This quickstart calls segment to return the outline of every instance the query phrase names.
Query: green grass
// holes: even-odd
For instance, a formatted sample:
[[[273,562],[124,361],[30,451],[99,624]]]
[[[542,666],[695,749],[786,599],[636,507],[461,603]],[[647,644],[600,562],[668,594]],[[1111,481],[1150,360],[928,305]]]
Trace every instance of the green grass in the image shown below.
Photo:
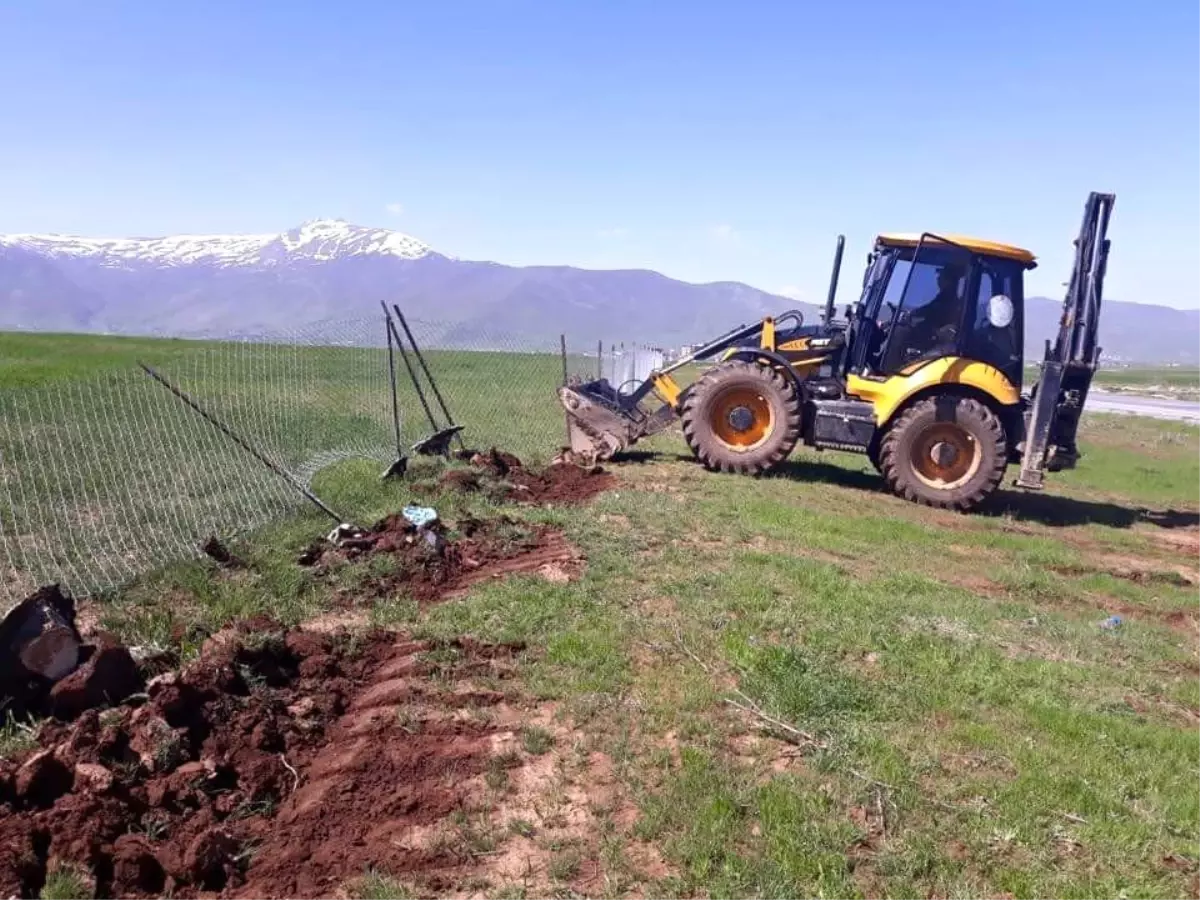
[[[526,726],[520,730],[521,743],[524,750],[528,753],[535,755],[541,755],[549,751],[554,743],[553,735],[545,729],[538,726]]]
[[[1161,386],[1200,389],[1200,368],[1179,366],[1181,367],[1123,368],[1103,368],[1097,371],[1096,382],[1102,385],[1130,385]]]
[[[80,867],[68,864],[60,864],[51,866],[40,894],[41,900],[84,900],[93,896],[94,892],[91,881],[86,871]]]
[[[22,754],[37,746],[36,729],[33,723],[25,722],[19,722],[10,714],[6,714],[0,727],[0,760]]]
[[[1077,469],[1054,476],[1064,484],[1093,496],[1132,497],[1147,503],[1169,503],[1174,499],[1194,507],[1200,496],[1200,459],[1196,452],[1196,426],[1135,417],[1090,416],[1080,445],[1086,459]]]
[[[1080,468],[1052,476],[1044,496],[1005,492],[991,509],[967,516],[925,510],[884,494],[860,457],[800,452],[784,477],[754,479],[714,475],[675,457],[671,438],[658,461],[614,467],[624,483],[586,508],[532,509],[500,506],[478,495],[444,495],[434,502],[446,520],[505,511],[519,520],[557,524],[589,557],[584,578],[566,586],[524,576],[480,586],[465,599],[417,611],[401,597],[384,599],[374,615],[435,639],[465,633],[539,647],[522,660],[522,681],[532,697],[557,701],[592,742],[610,752],[642,813],[633,837],[654,841],[672,866],[671,893],[723,896],[869,895],[1178,896],[1190,890],[1187,871],[1162,859],[1197,859],[1200,686],[1197,681],[1196,587],[1169,577],[1134,580],[1116,575],[1132,558],[1151,572],[1196,571],[1195,556],[1164,539],[1196,531],[1197,428],[1095,416],[1084,424]],[[172,611],[209,627],[265,609],[296,622],[327,608],[331,591],[361,583],[371,572],[349,565],[328,584],[315,584],[291,559],[320,526],[307,516],[262,532],[238,547],[250,564],[247,572],[229,573],[201,564],[178,566],[144,580],[109,606],[106,623],[131,636],[168,634],[160,597],[170,596]],[[368,468],[348,463],[323,475],[322,491],[380,513],[405,501],[404,485],[379,486]],[[528,754],[567,753],[541,729],[526,728],[519,739]],[[551,860],[559,883],[567,883],[579,860],[573,850]],[[1109,633],[1097,625],[1114,607],[1124,609],[1125,625]],[[786,750],[798,761],[781,770],[768,763]],[[794,729],[761,732],[762,715]],[[756,734],[761,759],[738,747]]]
[[[371,870],[346,885],[346,892],[352,900],[407,900],[415,895],[407,885],[391,877],[375,870]]]
[[[1200,392],[1200,368],[1193,366],[1161,366],[1157,367],[1135,366],[1104,366],[1097,370],[1094,381],[1096,385],[1104,389],[1125,388],[1132,390],[1153,388],[1180,389]],[[1039,370],[1038,365],[1027,365],[1025,371],[1025,384],[1031,384],[1038,378]]]

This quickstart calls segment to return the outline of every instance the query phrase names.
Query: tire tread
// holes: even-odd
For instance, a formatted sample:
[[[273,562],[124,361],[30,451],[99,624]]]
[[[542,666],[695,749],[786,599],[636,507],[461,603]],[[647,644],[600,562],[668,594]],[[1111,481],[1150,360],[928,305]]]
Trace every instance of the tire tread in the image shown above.
[[[976,507],[990,496],[1002,479],[1007,463],[1007,445],[1003,426],[996,414],[985,404],[971,397],[949,397],[942,395],[921,400],[904,410],[885,434],[880,446],[880,470],[890,490],[905,499],[925,506],[966,512]],[[959,488],[939,493],[923,485],[904,461],[902,448],[905,436],[918,420],[932,409],[936,412],[938,403],[953,399],[956,420],[974,420],[976,438],[985,442],[981,467],[975,478]]]
[[[738,360],[721,363],[707,372],[689,389],[683,401],[681,415],[683,434],[689,446],[702,464],[710,470],[728,473],[759,475],[772,471],[784,462],[801,436],[802,406],[792,383],[776,370],[767,366]],[[748,378],[756,381],[765,394],[772,394],[780,399],[783,410],[783,421],[777,425],[783,435],[782,440],[770,441],[766,454],[733,454],[724,449],[712,434],[711,429],[698,427],[703,420],[705,401],[728,382]]]

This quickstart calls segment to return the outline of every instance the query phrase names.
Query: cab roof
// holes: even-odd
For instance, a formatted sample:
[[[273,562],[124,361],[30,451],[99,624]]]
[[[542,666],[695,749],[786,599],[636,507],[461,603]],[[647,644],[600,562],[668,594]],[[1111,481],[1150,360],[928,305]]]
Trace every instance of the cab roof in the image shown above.
[[[1036,263],[1036,258],[1033,253],[1025,249],[1002,243],[961,235],[948,234],[943,236],[946,240],[963,246],[980,254],[1000,257],[1019,261],[1032,268]],[[877,242],[889,246],[916,246],[921,238],[921,234],[901,233],[889,233],[877,235]],[[943,243],[932,236],[927,236],[926,243]]]

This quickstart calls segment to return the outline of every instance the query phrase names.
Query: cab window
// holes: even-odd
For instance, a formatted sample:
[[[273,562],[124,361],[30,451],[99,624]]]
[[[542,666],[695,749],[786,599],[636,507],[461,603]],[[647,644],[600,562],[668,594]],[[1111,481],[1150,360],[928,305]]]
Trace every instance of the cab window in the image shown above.
[[[885,374],[892,374],[921,359],[953,352],[957,344],[963,318],[971,259],[969,254],[956,248],[936,247],[922,247],[915,260],[908,264],[909,272],[900,273],[898,264],[889,283],[881,316],[891,327],[883,369]],[[898,304],[891,297],[893,290],[902,293]]]
[[[980,261],[978,281],[973,312],[965,349],[967,356],[994,366],[1004,372],[1016,387],[1020,387],[1023,362],[1021,272],[1018,264],[1003,260],[985,259]]]

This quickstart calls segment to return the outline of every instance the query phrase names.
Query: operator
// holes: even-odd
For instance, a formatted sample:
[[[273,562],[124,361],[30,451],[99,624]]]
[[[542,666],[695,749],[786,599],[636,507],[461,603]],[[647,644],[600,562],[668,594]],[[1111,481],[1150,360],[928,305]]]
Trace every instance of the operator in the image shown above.
[[[939,270],[937,277],[938,292],[929,303],[913,311],[913,321],[932,332],[938,332],[945,328],[958,329],[962,312],[962,302],[958,286],[965,273],[965,268],[959,263],[948,263]]]

